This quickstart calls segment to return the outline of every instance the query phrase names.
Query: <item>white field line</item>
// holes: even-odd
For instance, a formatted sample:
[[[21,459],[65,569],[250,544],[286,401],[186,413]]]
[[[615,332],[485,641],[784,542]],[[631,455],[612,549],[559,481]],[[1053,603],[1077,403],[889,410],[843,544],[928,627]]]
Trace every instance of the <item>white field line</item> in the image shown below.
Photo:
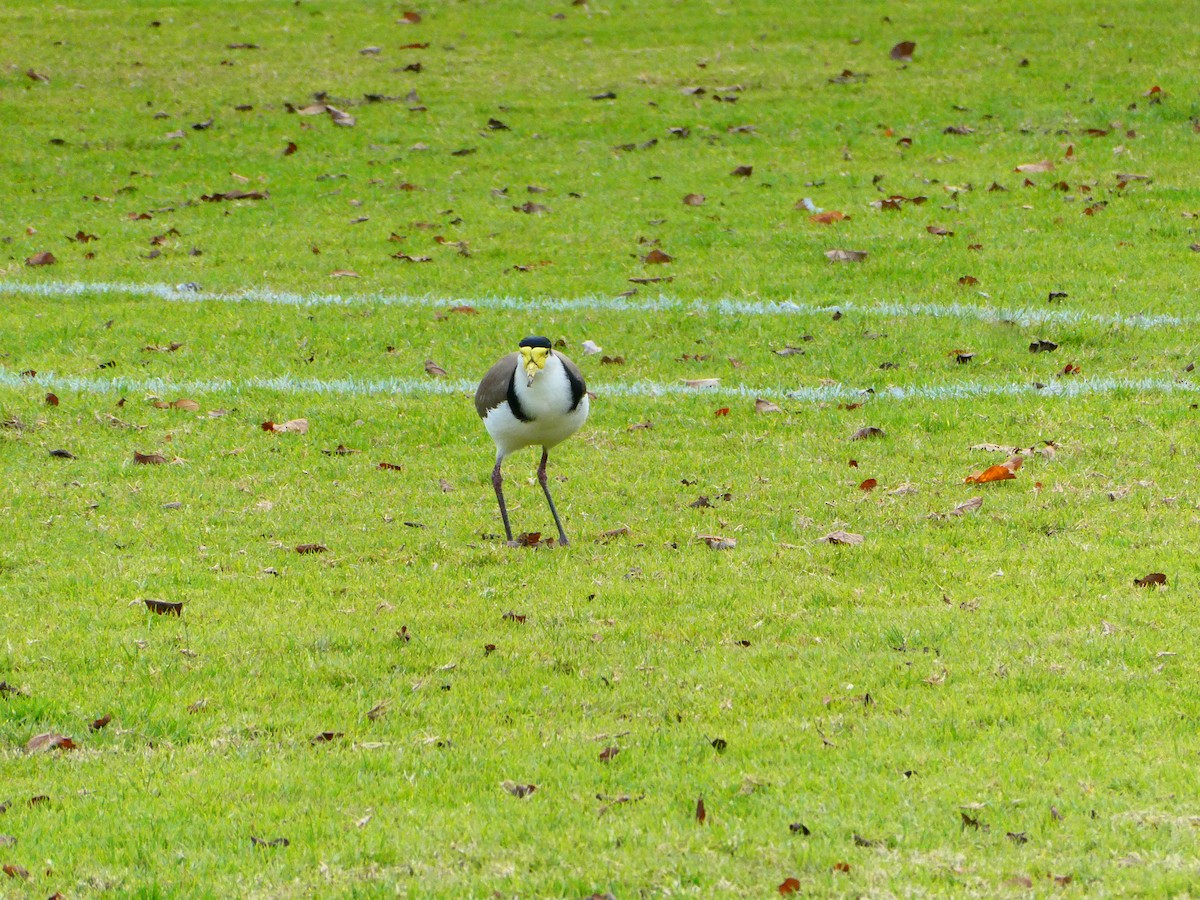
[[[972,381],[941,385],[878,388],[873,394],[848,386],[784,388],[734,385],[694,389],[682,383],[646,381],[604,383],[590,387],[599,397],[622,397],[655,398],[685,395],[748,399],[757,398],[787,399],[808,403],[854,400],[946,400],[997,397],[1026,397],[1065,398],[1118,393],[1162,394],[1200,392],[1200,386],[1191,382],[1162,379],[1059,379],[1040,389],[1031,384]],[[99,378],[41,373],[29,378],[0,366],[0,388],[21,388],[33,385],[43,389],[97,394],[114,393],[135,393],[165,397],[182,394],[198,396],[255,390],[300,395],[351,396],[415,396],[448,395],[470,396],[476,385],[470,381],[396,378],[378,380],[295,378],[287,376],[225,380],[174,381],[160,378],[136,379],[122,376]]]
[[[354,294],[299,293],[260,288],[250,288],[224,293],[190,289],[180,285],[66,281],[32,282],[0,280],[0,294],[18,294],[57,298],[102,294],[156,298],[172,302],[197,303],[259,303],[302,307],[363,305],[437,308],[466,303],[478,309],[507,310],[527,312],[557,312],[583,310],[622,312],[650,312],[677,310],[722,316],[826,316],[836,310],[901,318],[924,317],[990,322],[1010,321],[1022,326],[1091,324],[1146,329],[1197,324],[1197,318],[1155,314],[1096,314],[1067,309],[980,306],[959,304],[881,302],[864,304],[852,301],[813,303],[789,300],[771,301],[732,300],[688,301],[663,296],[642,300],[594,296],[573,298],[528,298],[496,296],[449,298],[444,296],[376,293]]]

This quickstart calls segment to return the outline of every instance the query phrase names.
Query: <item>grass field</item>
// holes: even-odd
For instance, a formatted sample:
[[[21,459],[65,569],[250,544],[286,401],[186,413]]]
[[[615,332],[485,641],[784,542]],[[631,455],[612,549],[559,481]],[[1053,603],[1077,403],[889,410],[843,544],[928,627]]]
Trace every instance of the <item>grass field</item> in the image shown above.
[[[0,242],[0,897],[720,896],[1179,895],[1200,893],[1195,529],[1200,519],[1196,288],[1200,265],[1200,19],[1192,4],[916,4],[384,2],[14,2],[0,10],[0,114],[6,194]],[[482,372],[528,333],[563,341],[595,392],[589,424],[550,457],[571,547],[506,548],[490,483],[493,449],[469,398]],[[504,464],[514,529],[553,534],[529,450]],[[963,480],[1026,450],[1016,479],[969,485]],[[261,424],[304,418],[306,432],[267,433]],[[910,62],[888,55],[901,40],[916,42]],[[823,225],[803,203],[849,217]],[[152,613],[145,601],[182,604],[179,615]],[[831,250],[866,251],[860,261],[831,262]]]

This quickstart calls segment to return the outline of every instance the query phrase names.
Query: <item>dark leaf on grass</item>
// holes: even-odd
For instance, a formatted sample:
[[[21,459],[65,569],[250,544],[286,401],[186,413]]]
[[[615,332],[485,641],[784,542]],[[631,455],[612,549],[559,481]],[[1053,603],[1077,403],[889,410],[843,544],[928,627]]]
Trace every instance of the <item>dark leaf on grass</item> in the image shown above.
[[[711,508],[713,505],[707,495],[701,495],[695,500],[687,505],[691,508]]]
[[[80,243],[87,243],[93,241],[98,240],[98,236],[94,234],[90,234],[78,229],[77,234],[67,239]]]
[[[77,457],[69,451],[62,449],[49,450],[49,455],[54,458],[71,459],[76,459]]]
[[[502,615],[502,619],[515,622],[522,625],[526,620],[527,616],[524,614],[516,614],[515,612],[510,610]]]
[[[319,543],[307,543],[298,545],[294,548],[296,553],[301,554],[311,554],[328,552],[328,548],[324,545]]]
[[[134,464],[155,465],[166,463],[166,458],[160,453],[143,454],[135,450],[134,453]]]
[[[883,846],[883,842],[880,840],[866,838],[856,833],[853,834],[853,839],[856,846],[867,848],[873,848]]]
[[[958,283],[962,286],[974,286],[979,284],[979,280],[973,276],[967,275],[959,278]]]
[[[528,201],[521,205],[512,207],[514,211],[523,212],[529,214],[542,214],[550,211],[549,208],[542,204],[536,203],[532,201]]]
[[[1029,344],[1029,352],[1033,353],[1046,352],[1052,352],[1058,348],[1058,344],[1048,340],[1040,339]]]
[[[850,874],[851,868],[847,862],[839,862],[834,864],[833,869],[834,871],[846,874]]]
[[[283,156],[288,156],[296,153],[298,149],[298,145],[294,142],[289,142],[283,151]]]
[[[29,807],[34,808],[45,805],[47,805],[51,802],[49,796],[45,795],[35,795],[27,801]]]
[[[171,615],[180,616],[183,608],[183,603],[153,599],[145,599],[143,602],[149,611],[159,615]]]
[[[511,129],[502,121],[495,118],[489,118],[486,124],[489,130],[502,130],[506,131]]]
[[[976,353],[970,352],[956,351],[954,354],[956,363],[965,364],[975,357]]]
[[[968,135],[974,133],[974,129],[968,126],[962,125],[955,126],[950,126],[943,129],[943,134],[960,135]]]
[[[797,878],[789,877],[784,880],[778,887],[778,892],[782,895],[790,895],[796,893],[800,890],[801,884]]]
[[[707,814],[703,798],[701,795],[697,802],[695,812],[695,820],[701,825],[705,825]]]
[[[739,165],[732,170],[730,174],[737,177],[748,177],[752,175],[753,171],[753,166],[743,165]]]
[[[76,745],[70,737],[53,732],[47,732],[32,737],[27,743],[25,750],[31,754],[55,749],[70,750],[76,749]]]
[[[26,265],[32,267],[51,265],[58,263],[57,259],[50,251],[44,251],[35,254],[25,260]]]
[[[340,456],[356,454],[361,452],[360,450],[348,448],[344,444],[339,444],[335,450],[322,450],[323,455],[338,455]]]
[[[789,824],[789,829],[792,834],[798,834],[804,836],[809,836],[811,833],[810,829],[802,823],[798,822],[794,822]]]
[[[1081,370],[1079,366],[1072,363],[1067,363],[1058,375],[1061,376],[1068,376],[1080,374]]]
[[[727,748],[728,744],[725,739],[718,737],[719,738],[709,739],[711,746],[719,753],[723,753]]]
[[[840,249],[832,249],[824,252],[824,255],[830,260],[836,262],[862,262],[868,255],[867,251]]]
[[[29,871],[17,864],[4,864],[1,871],[10,878],[23,880],[27,880],[30,876]]]
[[[524,799],[532,794],[537,790],[537,786],[533,784],[520,784],[506,779],[501,786],[510,794],[520,799]]]
[[[869,478],[860,483],[859,489],[865,492],[869,492],[876,488],[878,484],[877,480],[873,478]]]
[[[1167,577],[1164,573],[1152,572],[1141,578],[1133,579],[1136,586],[1147,588],[1155,588],[1161,585],[1166,585],[1167,581]]]
[[[954,232],[944,228],[944,227],[934,225],[930,225],[925,228],[931,234],[937,236],[953,236]]]
[[[202,122],[195,123],[191,125],[192,130],[201,131],[211,128],[214,123],[214,119],[212,117]]]
[[[447,371],[431,359],[427,359],[424,364],[424,366],[426,373],[432,376],[440,378],[447,377]]]
[[[327,743],[332,742],[344,736],[343,732],[325,731],[318,734],[311,739],[310,743],[313,744]]]
[[[915,42],[909,41],[902,41],[893,46],[889,53],[890,58],[897,61],[907,62],[911,62],[916,46]]]
[[[620,753],[620,748],[614,745],[605,748],[599,755],[600,762],[610,762],[614,757]]]
[[[696,193],[689,193],[683,197],[683,204],[694,207],[703,205],[706,199],[705,195]]]
[[[251,840],[252,846],[257,847],[266,847],[270,848],[277,847],[286,847],[290,845],[290,841],[286,838],[282,837],[270,840],[266,840],[252,835]]]
[[[400,629],[395,632],[395,636],[403,643],[407,643],[411,641],[412,635],[408,630],[406,625],[402,625]]]
[[[111,715],[107,714],[89,723],[89,730],[96,732],[106,727],[110,723],[112,719]]]
[[[402,471],[403,467],[400,465],[388,462],[382,461],[378,465],[378,469],[385,470]]]
[[[606,91],[592,96],[589,98],[595,101],[614,99],[617,97],[616,93],[611,91]]]
[[[642,258],[643,262],[648,265],[671,263],[675,258],[656,248],[650,251],[647,255]]]
[[[839,210],[827,210],[810,216],[809,220],[816,224],[833,224],[840,221],[851,218]]]
[[[1007,832],[1005,836],[1019,846],[1028,842],[1028,835],[1024,832]]]
[[[851,436],[850,440],[855,441],[877,438],[882,438],[885,434],[882,429],[875,426],[868,426],[859,429]]]
[[[31,80],[42,83],[49,83],[50,77],[31,68],[26,71],[26,76]]]

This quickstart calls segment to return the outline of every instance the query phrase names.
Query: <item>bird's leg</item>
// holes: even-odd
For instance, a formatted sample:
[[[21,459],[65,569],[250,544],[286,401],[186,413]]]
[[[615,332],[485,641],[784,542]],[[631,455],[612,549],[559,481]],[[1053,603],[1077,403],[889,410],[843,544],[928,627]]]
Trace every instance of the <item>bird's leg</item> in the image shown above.
[[[551,512],[558,530],[560,546],[567,546],[569,542],[562,525],[553,500],[548,487],[546,466],[548,461],[548,450],[544,448],[538,471],[538,479],[545,494]]]
[[[492,475],[492,481],[496,495],[505,531],[507,542],[511,544],[513,539],[505,502],[502,490],[501,459],[497,459]]]

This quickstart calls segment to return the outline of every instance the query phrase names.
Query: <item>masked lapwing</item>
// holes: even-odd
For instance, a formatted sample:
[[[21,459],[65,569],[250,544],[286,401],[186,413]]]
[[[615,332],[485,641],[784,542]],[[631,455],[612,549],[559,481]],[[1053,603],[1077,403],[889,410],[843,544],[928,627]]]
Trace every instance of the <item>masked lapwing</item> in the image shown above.
[[[548,451],[578,430],[587,419],[589,400],[581,372],[569,358],[555,351],[547,337],[529,336],[520,341],[518,351],[505,356],[490,369],[480,383],[475,395],[475,407],[498,450],[492,479],[507,539],[511,545],[513,538],[502,488],[501,464],[510,453],[528,446],[541,445],[543,450],[537,475],[557,527],[561,546],[569,543],[547,484]]]

